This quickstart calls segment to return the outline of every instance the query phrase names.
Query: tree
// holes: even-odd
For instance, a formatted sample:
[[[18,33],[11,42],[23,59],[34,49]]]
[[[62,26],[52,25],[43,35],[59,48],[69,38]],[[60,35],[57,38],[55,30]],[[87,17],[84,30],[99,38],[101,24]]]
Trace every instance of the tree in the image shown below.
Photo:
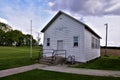
[[[12,28],[8,25],[4,23],[0,22],[0,46],[3,45],[10,46],[14,46],[12,45],[17,46],[29,46],[30,44],[30,40],[32,36],[32,40],[34,46],[36,44],[36,40],[34,38],[33,40],[33,36],[29,34],[26,34],[26,35],[21,32],[22,31],[16,30],[12,30]]]
[[[8,46],[12,46],[13,40],[12,39],[13,35],[12,37],[12,31],[9,31],[5,33],[5,45]]]
[[[6,41],[5,40],[6,32],[8,32],[12,30],[11,26],[8,25],[4,23],[0,22],[0,45],[3,45],[1,46],[6,45],[5,43]]]
[[[26,46],[30,46],[30,41],[32,36],[32,44],[35,45],[37,44],[37,42],[34,38],[33,40],[33,36],[29,34],[25,34],[27,35],[24,35],[24,38]]]
[[[6,32],[9,31],[13,30],[12,29],[12,27],[7,24],[0,22],[0,29]]]
[[[0,45],[4,46],[2,45],[4,45],[4,41],[5,37],[3,36],[5,36],[5,32],[4,31],[0,29]]]
[[[23,35],[21,31],[17,30],[13,30],[12,32],[12,36],[13,44],[14,42],[16,46],[21,46],[23,42],[23,36],[22,38]]]
[[[12,30],[7,32],[6,31],[5,37],[5,41],[6,45],[12,46],[12,45],[16,46],[20,46],[22,42],[22,41],[19,40],[23,40],[21,38],[23,35],[21,31],[17,30]]]

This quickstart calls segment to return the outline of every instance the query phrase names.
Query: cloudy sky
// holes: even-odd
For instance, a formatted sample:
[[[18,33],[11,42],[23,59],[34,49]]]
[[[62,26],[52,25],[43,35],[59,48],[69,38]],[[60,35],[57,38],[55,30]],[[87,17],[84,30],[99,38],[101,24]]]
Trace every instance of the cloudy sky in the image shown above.
[[[63,11],[66,13],[87,24],[96,32],[102,37],[101,41],[101,45],[104,46],[105,44],[105,26],[104,24],[108,23],[108,28],[109,26],[108,33],[108,45],[111,46],[120,46],[120,0],[0,0],[0,21],[4,22],[10,25],[15,29],[21,30],[24,33],[30,33],[30,20],[32,20],[33,24],[33,32],[34,38],[36,38],[39,31],[40,32],[41,30],[50,20],[59,10]]]

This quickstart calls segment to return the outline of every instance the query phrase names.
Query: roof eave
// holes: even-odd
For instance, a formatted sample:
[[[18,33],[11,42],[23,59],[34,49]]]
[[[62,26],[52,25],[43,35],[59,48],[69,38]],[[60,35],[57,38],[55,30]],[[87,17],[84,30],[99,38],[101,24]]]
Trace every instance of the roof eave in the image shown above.
[[[86,29],[92,33],[93,34],[100,39],[102,39],[99,35],[92,30],[89,26],[85,25],[85,29]]]

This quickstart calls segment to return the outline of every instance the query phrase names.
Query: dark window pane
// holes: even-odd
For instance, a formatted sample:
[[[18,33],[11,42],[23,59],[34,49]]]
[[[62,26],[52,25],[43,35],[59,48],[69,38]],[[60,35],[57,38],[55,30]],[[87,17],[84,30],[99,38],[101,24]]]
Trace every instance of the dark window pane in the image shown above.
[[[74,42],[74,47],[77,47],[78,45],[78,37],[76,36],[77,37],[73,37],[73,42],[74,40],[73,44]]]
[[[74,37],[74,42],[78,42],[78,37]]]
[[[47,46],[50,46],[49,42],[48,44],[47,42]]]
[[[78,42],[75,42],[74,45],[74,47],[77,47],[78,46]]]
[[[47,38],[47,46],[50,46],[50,38]]]

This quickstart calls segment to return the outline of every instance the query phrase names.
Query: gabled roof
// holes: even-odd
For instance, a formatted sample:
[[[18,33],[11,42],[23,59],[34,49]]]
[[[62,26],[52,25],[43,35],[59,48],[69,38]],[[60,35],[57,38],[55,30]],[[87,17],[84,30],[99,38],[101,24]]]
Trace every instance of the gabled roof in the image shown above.
[[[41,31],[41,32],[45,32],[48,28],[48,26],[49,28],[51,24],[62,14],[63,14],[69,17],[79,23],[83,25],[84,25],[85,29],[86,29],[96,36],[97,37],[101,39],[101,37],[96,33],[86,24],[76,19],[65,13],[61,11],[59,11],[50,21]]]

